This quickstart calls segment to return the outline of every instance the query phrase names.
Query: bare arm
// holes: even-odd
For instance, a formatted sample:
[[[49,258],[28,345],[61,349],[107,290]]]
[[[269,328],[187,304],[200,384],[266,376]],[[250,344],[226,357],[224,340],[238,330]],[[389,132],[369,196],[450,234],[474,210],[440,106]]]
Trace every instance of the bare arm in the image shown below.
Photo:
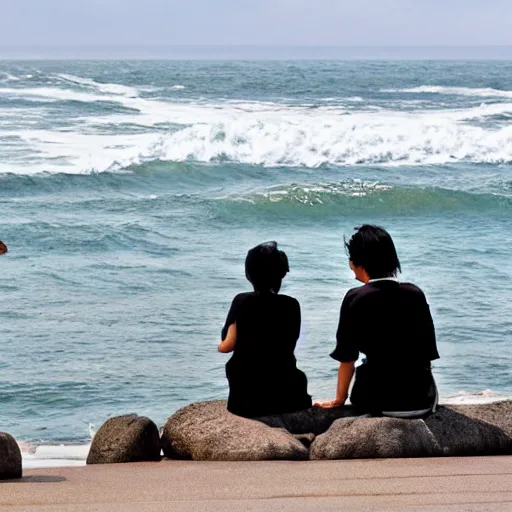
[[[332,408],[344,405],[348,397],[349,388],[354,372],[355,361],[350,362],[341,362],[338,372],[336,399],[329,401],[317,402],[313,405],[324,408]]]
[[[219,343],[218,347],[218,351],[224,353],[229,353],[233,351],[235,347],[237,339],[237,327],[235,322],[229,326],[228,331],[225,338]]]

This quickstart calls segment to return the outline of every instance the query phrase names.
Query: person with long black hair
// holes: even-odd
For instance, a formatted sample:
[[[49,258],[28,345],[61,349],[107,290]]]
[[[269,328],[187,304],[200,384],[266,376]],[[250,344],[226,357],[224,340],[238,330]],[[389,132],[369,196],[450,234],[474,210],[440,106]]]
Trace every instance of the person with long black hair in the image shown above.
[[[297,299],[279,293],[282,280],[289,271],[288,259],[285,253],[278,248],[277,242],[267,242],[254,247],[248,252],[245,263],[245,273],[254,290],[250,292],[238,294],[232,302],[222,333],[222,339],[217,348],[222,353],[234,353],[226,365],[226,373],[229,384],[229,395],[227,408],[231,412],[244,417],[254,417],[291,412],[312,407],[311,397],[307,392],[307,379],[304,373],[297,368],[294,352],[300,332],[301,322],[301,310]]]
[[[420,417],[434,410],[437,403],[437,389],[431,370],[431,362],[439,358],[436,342],[435,330],[428,303],[422,290],[414,284],[399,282],[397,276],[401,269],[400,263],[391,235],[381,227],[370,225],[362,225],[346,244],[350,267],[363,286],[351,289],[346,294],[342,303],[336,339],[336,347],[330,356],[339,362],[337,390],[335,399],[314,404],[326,408],[342,406],[348,398],[350,383],[355,372],[355,379],[349,401],[362,413],[399,417]],[[361,352],[365,357],[363,363],[355,371],[355,364]]]

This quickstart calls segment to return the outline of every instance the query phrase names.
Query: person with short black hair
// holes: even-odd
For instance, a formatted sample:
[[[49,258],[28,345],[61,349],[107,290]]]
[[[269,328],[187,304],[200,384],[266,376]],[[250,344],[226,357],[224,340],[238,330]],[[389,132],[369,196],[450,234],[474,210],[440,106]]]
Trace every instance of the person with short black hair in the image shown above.
[[[6,245],[0,240],[0,255],[2,255],[8,252],[8,249]]]
[[[291,412],[312,407],[311,397],[307,392],[307,379],[304,373],[297,368],[294,352],[300,332],[301,320],[300,305],[296,299],[279,293],[282,280],[289,271],[288,259],[285,253],[278,248],[277,242],[267,242],[254,247],[248,252],[245,263],[245,273],[255,291],[238,294],[232,302],[222,333],[222,340],[217,348],[222,353],[234,353],[226,365],[226,373],[229,384],[228,410],[235,414],[246,417],[256,417]]]
[[[346,244],[350,267],[363,286],[349,290],[345,296],[341,307],[336,347],[330,356],[340,362],[336,399],[314,404],[326,408],[342,406],[346,402],[356,362],[361,352],[366,357],[355,372],[355,380],[349,400],[361,413],[399,417],[421,417],[434,410],[437,404],[437,389],[431,370],[431,361],[439,358],[434,327],[428,303],[422,290],[413,284],[399,282],[396,275],[402,270],[392,237],[383,228],[371,225],[362,225]]]

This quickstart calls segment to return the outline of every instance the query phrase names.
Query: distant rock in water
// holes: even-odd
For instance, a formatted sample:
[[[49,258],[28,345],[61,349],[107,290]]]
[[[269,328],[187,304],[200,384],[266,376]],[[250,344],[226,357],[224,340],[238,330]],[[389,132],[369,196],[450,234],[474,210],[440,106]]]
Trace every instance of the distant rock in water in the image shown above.
[[[6,433],[0,432],[0,480],[17,479],[22,477],[22,458],[20,449],[15,439],[10,434]]]
[[[227,411],[225,401],[193,403],[178,411],[168,419],[162,433],[162,446],[165,456],[170,458],[217,461],[305,460],[308,460],[308,451],[304,444],[282,428],[272,428],[258,421],[237,416]]]
[[[160,443],[158,427],[148,418],[135,415],[126,415],[108,419],[101,427],[94,437],[86,464],[128,463],[126,462],[156,461],[160,460]]]
[[[353,408],[320,409],[314,408],[299,412],[254,419],[241,418],[228,412],[224,401],[194,403],[178,411],[169,418],[163,430],[162,441],[164,455],[170,458],[200,460],[303,460],[307,459],[398,458],[444,456],[512,454],[512,401],[475,405],[441,406],[436,413],[425,419],[401,419],[381,417],[357,417]]]

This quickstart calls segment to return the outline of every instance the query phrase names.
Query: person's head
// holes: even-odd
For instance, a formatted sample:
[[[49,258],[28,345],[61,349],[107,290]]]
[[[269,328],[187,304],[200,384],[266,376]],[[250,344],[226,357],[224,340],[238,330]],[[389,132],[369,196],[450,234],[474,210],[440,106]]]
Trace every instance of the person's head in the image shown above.
[[[371,279],[375,279],[391,277],[396,277],[398,272],[401,272],[401,267],[393,241],[388,232],[379,226],[369,225],[361,225],[356,231],[349,241],[345,241],[345,246],[349,255],[350,267],[354,272],[357,279],[365,283]]]
[[[4,254],[8,252],[8,249],[6,245],[0,240],[0,255]]]
[[[245,273],[247,278],[253,286],[255,291],[260,292],[269,292],[278,293],[281,287],[282,280],[289,271],[288,259],[285,253],[278,249],[278,243],[273,241],[261,244],[249,250],[245,262]]]

